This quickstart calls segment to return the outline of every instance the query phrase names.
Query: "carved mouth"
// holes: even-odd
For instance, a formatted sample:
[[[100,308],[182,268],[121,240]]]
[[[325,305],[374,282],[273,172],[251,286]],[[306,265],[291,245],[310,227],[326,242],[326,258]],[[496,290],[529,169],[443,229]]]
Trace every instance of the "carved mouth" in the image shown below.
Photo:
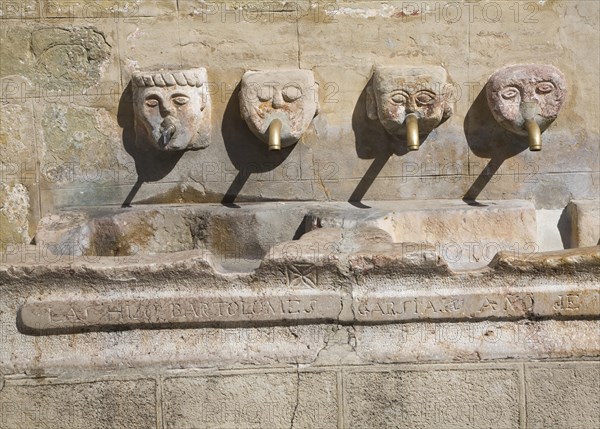
[[[162,123],[160,127],[160,137],[158,143],[163,149],[168,145],[173,137],[177,130],[176,120],[171,117],[167,117]]]

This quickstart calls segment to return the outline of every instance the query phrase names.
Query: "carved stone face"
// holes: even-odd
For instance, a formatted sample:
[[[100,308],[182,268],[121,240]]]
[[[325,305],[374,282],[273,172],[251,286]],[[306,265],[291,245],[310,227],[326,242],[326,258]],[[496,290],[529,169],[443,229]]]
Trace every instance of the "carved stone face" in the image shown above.
[[[528,64],[507,66],[495,72],[490,78],[487,84],[486,89],[488,104],[495,119],[505,128],[519,135],[527,135],[524,125],[527,119],[534,119],[542,131],[546,129],[557,116],[567,94],[565,77],[556,67],[549,65]]]
[[[207,76],[205,68],[174,71],[162,71],[151,73],[134,73],[133,78],[133,96],[136,134],[136,141],[140,147],[152,148],[164,151],[172,151],[198,149],[208,146],[210,130],[210,101],[207,88]]]
[[[420,134],[426,134],[439,125],[442,120],[450,116],[453,111],[452,104],[448,101],[449,95],[448,91],[447,72],[441,67],[436,66],[426,67],[401,66],[375,68],[372,83],[367,90],[367,114],[370,119],[374,120],[378,119],[389,133],[396,136],[404,136],[406,132],[405,120],[407,115],[411,113],[417,115]]]
[[[248,71],[243,75],[240,94],[240,106],[241,114],[251,131],[264,142],[268,142],[268,131],[270,123],[276,118],[282,120],[281,145],[285,147],[296,143],[304,133],[318,112],[318,84],[315,82],[313,72],[308,70],[291,70],[287,71]]]

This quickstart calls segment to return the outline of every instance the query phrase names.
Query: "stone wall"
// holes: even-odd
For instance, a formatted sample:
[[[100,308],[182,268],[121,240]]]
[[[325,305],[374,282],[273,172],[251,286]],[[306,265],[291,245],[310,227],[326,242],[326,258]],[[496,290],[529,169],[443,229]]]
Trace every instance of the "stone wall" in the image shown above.
[[[597,428],[600,424],[599,246],[539,256],[534,250],[599,245],[600,128],[600,4],[595,0],[486,1],[246,0],[73,1],[65,0],[0,0],[0,428],[387,428]],[[212,104],[210,146],[174,155],[146,156],[135,147],[131,78],[136,71],[199,68],[206,67]],[[428,135],[418,151],[409,151],[366,114],[367,88],[375,65],[443,66],[456,94],[454,114]],[[310,69],[319,83],[319,112],[298,144],[272,153],[251,132],[240,115],[238,93],[245,70]],[[542,135],[542,152],[529,152],[526,141],[502,128],[493,118],[485,98],[485,83],[498,68],[515,63],[554,64],[566,75],[568,96],[556,121]],[[506,250],[486,265],[493,255],[447,261],[437,242]],[[373,200],[371,207],[345,201]],[[465,205],[460,199],[488,201]],[[255,202],[240,209],[234,202]],[[183,206],[179,203],[224,203]]]
[[[600,363],[587,361],[561,362],[479,364],[343,366],[279,368],[221,371],[207,370],[176,370],[145,373],[123,371],[107,375],[99,374],[60,379],[7,378],[0,393],[0,422],[3,428],[121,428],[138,429],[163,428],[167,429],[216,428],[389,428],[495,428],[595,428],[600,424],[599,407]]]
[[[160,428],[348,428],[352,427],[461,428],[596,428],[600,420],[599,308],[600,246],[522,257],[507,252],[499,255],[489,267],[469,272],[452,272],[432,250],[385,243],[373,230],[343,234],[339,253],[329,251],[293,259],[278,245],[255,272],[242,273],[222,272],[211,254],[198,250],[170,254],[115,257],[59,257],[52,261],[22,261],[22,255],[1,255],[0,276],[0,419],[3,428],[155,427]],[[310,232],[295,242],[313,249],[316,237]],[[359,246],[348,252],[349,241]],[[29,258],[38,250],[31,246]]]
[[[208,1],[190,0],[70,2],[72,1],[1,1],[0,51],[2,199],[12,201],[10,210],[3,207],[0,217],[4,240],[31,239],[35,224],[44,215],[66,206],[188,202],[261,200],[436,199],[443,198],[532,199],[538,208],[563,209],[571,198],[597,198],[599,187],[599,78],[598,39],[600,6],[594,1],[493,2],[399,1]],[[212,134],[209,148],[186,153],[179,159],[140,159],[132,150],[131,76],[134,71],[164,67],[187,68],[202,66],[208,70],[212,101]],[[365,116],[365,89],[375,65],[443,65],[457,91],[455,115],[431,133],[418,151],[408,153]],[[312,69],[320,86],[320,112],[298,144],[273,155],[250,132],[239,114],[237,91],[244,70],[299,68]],[[485,102],[484,85],[494,71],[511,63],[552,63],[564,72],[568,85],[568,98],[556,122],[543,135],[543,152],[531,153],[493,120]],[[152,171],[145,183],[136,183],[141,170]],[[28,212],[29,225],[22,219]]]

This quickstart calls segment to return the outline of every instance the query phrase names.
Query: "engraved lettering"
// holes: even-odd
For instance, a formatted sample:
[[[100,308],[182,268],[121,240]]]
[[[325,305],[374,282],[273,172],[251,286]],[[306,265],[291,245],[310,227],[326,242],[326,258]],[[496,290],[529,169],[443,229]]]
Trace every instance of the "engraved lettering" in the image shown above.
[[[300,303],[300,301],[298,300],[288,300],[288,313],[291,314],[296,314],[300,313],[300,307],[299,309]]]
[[[394,303],[392,302],[388,302],[387,305],[387,314],[390,315],[396,315],[396,313],[394,309]]]
[[[485,297],[485,301],[478,311],[478,313],[489,311],[495,311],[498,304],[497,301],[491,300],[487,297]]]
[[[316,300],[311,300],[309,304],[309,308],[304,310],[304,311],[306,314],[310,314],[314,312],[316,307]]]
[[[403,312],[405,313],[409,312],[407,310],[407,306],[410,302],[410,304],[414,304],[413,309],[413,314],[417,314],[418,310],[417,309],[417,300],[415,299],[407,301],[406,300],[403,304]]]
[[[250,315],[255,314],[254,310],[254,306],[256,303],[256,301],[252,302],[252,305],[249,306],[247,301],[242,301],[242,314],[245,315]]]
[[[109,305],[107,314],[109,322],[110,321],[121,321],[122,319],[123,313],[122,306],[114,307],[110,307]],[[115,318],[117,319],[113,319],[113,316],[117,317]]]
[[[208,313],[208,311],[209,307],[207,303],[200,303],[201,313],[204,315],[202,316],[207,318],[210,317]],[[197,312],[194,306],[192,306],[194,309],[195,314],[197,315]]]
[[[142,310],[141,305],[137,305],[139,306],[136,306],[136,310],[134,314],[132,315],[131,313],[130,306],[128,306],[128,317],[131,319],[135,320],[139,320],[143,319],[144,313]]]
[[[369,310],[366,302],[362,301],[361,301],[358,306],[358,311],[360,315],[364,316],[369,314]]]
[[[424,313],[428,311],[431,311],[436,312],[436,310],[431,300],[428,299],[424,309],[423,312]]]
[[[239,305],[237,302],[232,302],[228,304],[227,309],[227,314],[230,316],[234,316],[238,311],[240,306]],[[233,311],[232,309],[233,307]]]
[[[568,294],[566,295],[558,295],[559,299],[552,307],[557,311],[575,311],[580,309],[580,296],[577,294]]]
[[[268,300],[267,303],[270,311],[272,315],[276,314],[275,308],[273,306],[270,300]]]
[[[185,317],[185,311],[181,308],[181,304],[175,303],[174,302],[171,306],[171,314],[173,318],[176,318]]]
[[[64,321],[64,319],[60,318],[60,314],[58,314],[54,313],[53,309],[51,308],[46,309],[48,310],[49,322],[52,323],[60,323]]]
[[[382,314],[385,314],[385,312],[381,305],[381,304],[378,300],[375,304],[374,308],[371,309],[372,314],[373,313],[378,312]]]

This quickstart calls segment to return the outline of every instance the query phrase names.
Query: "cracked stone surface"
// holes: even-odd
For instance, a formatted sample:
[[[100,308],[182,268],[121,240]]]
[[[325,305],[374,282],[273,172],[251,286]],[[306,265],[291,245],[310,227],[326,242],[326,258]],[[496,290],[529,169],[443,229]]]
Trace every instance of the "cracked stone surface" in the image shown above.
[[[336,374],[331,371],[252,374],[225,374],[221,376],[171,377],[166,379],[164,387],[165,419],[173,427],[192,427],[196,425],[218,428],[230,428],[234,427],[257,428],[265,427],[280,428],[298,428],[335,427],[337,423],[337,405]]]

